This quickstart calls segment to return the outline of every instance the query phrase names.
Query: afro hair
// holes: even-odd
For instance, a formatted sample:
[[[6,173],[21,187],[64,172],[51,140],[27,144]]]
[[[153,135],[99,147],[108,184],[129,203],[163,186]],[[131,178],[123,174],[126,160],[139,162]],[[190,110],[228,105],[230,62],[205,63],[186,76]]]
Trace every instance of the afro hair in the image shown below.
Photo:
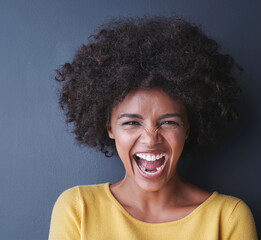
[[[206,36],[199,26],[190,23],[178,17],[148,17],[115,19],[104,25],[98,30],[96,34],[91,36],[87,44],[82,46],[76,53],[71,63],[66,63],[57,70],[56,80],[60,83],[60,106],[65,112],[67,122],[73,123],[73,131],[76,136],[78,143],[97,148],[110,157],[116,150],[114,141],[108,137],[107,128],[113,106],[124,99],[129,92],[140,88],[148,89],[157,87],[162,89],[171,97],[183,102],[187,109],[190,126],[190,135],[185,145],[184,151],[188,152],[201,146],[205,146],[216,142],[221,128],[224,123],[237,118],[236,103],[241,90],[237,85],[235,80],[231,73],[236,64],[234,60],[230,55],[220,53],[220,48],[216,41]]]

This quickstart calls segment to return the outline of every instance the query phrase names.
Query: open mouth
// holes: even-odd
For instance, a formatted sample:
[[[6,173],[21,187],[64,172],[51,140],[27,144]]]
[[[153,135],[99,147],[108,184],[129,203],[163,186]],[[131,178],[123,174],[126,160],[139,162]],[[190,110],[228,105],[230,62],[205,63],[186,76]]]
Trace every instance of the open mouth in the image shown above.
[[[166,155],[165,153],[157,154],[152,154],[138,153],[134,155],[134,158],[141,173],[144,173],[141,175],[150,176],[157,176],[162,172],[165,165],[166,159]]]

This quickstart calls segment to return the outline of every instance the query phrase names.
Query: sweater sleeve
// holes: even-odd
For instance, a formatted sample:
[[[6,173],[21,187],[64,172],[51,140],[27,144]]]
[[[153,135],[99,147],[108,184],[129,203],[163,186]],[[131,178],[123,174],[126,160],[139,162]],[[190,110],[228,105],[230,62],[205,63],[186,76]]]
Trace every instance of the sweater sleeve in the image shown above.
[[[79,194],[78,187],[73,188],[69,189],[62,193],[57,200],[54,206],[51,219],[49,235],[49,240],[80,240],[81,236],[81,220]]]
[[[227,229],[227,240],[258,240],[255,224],[253,216],[249,208],[243,201],[239,200],[234,207],[228,220]]]

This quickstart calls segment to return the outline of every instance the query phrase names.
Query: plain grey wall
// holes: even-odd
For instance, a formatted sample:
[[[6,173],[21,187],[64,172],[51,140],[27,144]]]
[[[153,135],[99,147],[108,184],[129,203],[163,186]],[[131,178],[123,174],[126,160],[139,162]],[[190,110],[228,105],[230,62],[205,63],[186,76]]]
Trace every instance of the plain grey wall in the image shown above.
[[[201,24],[205,32],[216,39],[222,46],[222,50],[234,56],[244,69],[244,73],[238,80],[244,91],[240,105],[241,119],[224,137],[218,146],[207,153],[200,159],[184,161],[181,168],[184,175],[198,185],[211,191],[215,190],[242,198],[250,207],[255,217],[257,226],[260,232],[261,216],[260,160],[261,150],[261,110],[260,97],[261,83],[260,79],[261,33],[260,29],[261,17],[261,5],[259,0],[165,0],[161,1],[157,0],[81,0],[47,0],[43,1],[23,0],[0,0],[0,7],[0,132],[0,240],[47,240],[52,207],[59,194],[66,189],[75,185],[119,181],[124,174],[123,166],[117,158],[107,159],[95,150],[78,147],[74,142],[74,137],[64,122],[64,118],[57,105],[56,84],[53,78],[55,68],[66,61],[70,61],[75,51],[82,43],[86,43],[88,36],[94,32],[100,24],[112,17],[152,14],[167,15],[177,13],[195,23]]]

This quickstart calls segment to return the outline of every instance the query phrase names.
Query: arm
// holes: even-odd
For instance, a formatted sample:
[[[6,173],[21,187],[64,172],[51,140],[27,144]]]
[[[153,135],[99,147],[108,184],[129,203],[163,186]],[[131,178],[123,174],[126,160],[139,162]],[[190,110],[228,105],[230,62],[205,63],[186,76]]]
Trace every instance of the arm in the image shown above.
[[[51,220],[49,235],[49,240],[80,240],[81,236],[81,223],[80,204],[78,188],[76,187],[65,191],[60,195],[55,204],[53,210]]]

